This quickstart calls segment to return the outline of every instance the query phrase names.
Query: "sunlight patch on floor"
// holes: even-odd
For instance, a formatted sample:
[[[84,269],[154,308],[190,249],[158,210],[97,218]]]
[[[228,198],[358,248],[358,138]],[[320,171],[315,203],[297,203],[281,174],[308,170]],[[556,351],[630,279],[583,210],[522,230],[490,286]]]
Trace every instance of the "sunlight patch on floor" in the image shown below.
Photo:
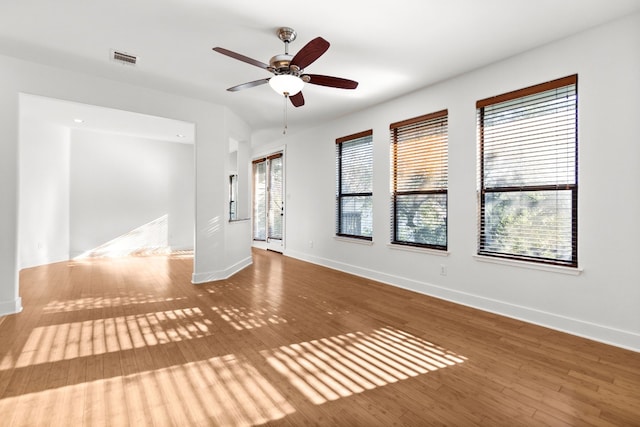
[[[68,360],[78,357],[91,356],[180,341],[212,335],[212,321],[204,316],[199,307],[140,314],[37,327],[33,328],[13,367],[13,356],[7,355],[0,365],[0,369],[19,368],[37,364]]]
[[[0,413],[14,413],[21,417],[17,424],[32,425],[126,425],[131,423],[137,425],[257,425],[282,418],[296,411],[287,401],[252,364],[233,355],[226,356],[118,377],[86,382],[24,394],[0,400]]]
[[[43,312],[48,313],[56,313],[77,311],[99,309],[113,307],[123,307],[140,304],[146,304],[181,301],[187,299],[187,297],[159,297],[154,295],[138,294],[126,294],[115,296],[87,297],[68,300],[54,300],[43,307]]]
[[[266,350],[259,352],[275,370],[288,379],[289,382],[314,404],[321,404],[344,397],[451,366],[462,363],[466,360],[464,356],[460,356],[409,333],[390,327],[384,327],[368,333],[357,332]]]
[[[263,327],[269,325],[273,325],[287,323],[287,321],[272,310],[265,308],[250,310],[245,307],[212,307],[212,310],[224,320],[230,324],[234,329],[238,330],[253,329]]]

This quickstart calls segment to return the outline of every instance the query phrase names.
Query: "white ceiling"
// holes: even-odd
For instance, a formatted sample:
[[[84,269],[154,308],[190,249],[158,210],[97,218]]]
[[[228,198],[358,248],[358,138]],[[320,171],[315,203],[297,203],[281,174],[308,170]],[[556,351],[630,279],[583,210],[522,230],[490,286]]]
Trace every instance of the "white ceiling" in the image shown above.
[[[640,0],[371,0],[367,1],[325,0],[317,3],[301,1],[208,0],[5,0],[0,3],[0,53],[52,65],[70,68],[113,79],[207,100],[226,105],[247,121],[255,131],[281,127],[283,101],[267,84],[233,93],[224,90],[230,86],[270,76],[267,71],[213,52],[212,47],[220,46],[267,63],[272,55],[283,53],[283,45],[276,35],[277,27],[292,26],[299,35],[289,49],[293,55],[314,37],[321,36],[331,43],[329,50],[305,70],[310,73],[331,75],[360,81],[355,92],[306,84],[303,91],[307,105],[289,109],[289,128],[309,126],[353,112],[625,15],[640,11]],[[112,48],[139,56],[139,64],[133,68],[108,60]]]

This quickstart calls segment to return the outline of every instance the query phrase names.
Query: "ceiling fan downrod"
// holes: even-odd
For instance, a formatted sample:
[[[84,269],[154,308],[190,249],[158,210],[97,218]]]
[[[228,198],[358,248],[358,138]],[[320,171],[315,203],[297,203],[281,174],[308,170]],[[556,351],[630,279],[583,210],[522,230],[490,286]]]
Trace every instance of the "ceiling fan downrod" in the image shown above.
[[[289,43],[294,41],[296,39],[297,35],[296,31],[289,27],[282,27],[278,29],[277,34],[280,40],[284,42],[285,46],[285,55],[287,55],[290,53],[288,51]]]

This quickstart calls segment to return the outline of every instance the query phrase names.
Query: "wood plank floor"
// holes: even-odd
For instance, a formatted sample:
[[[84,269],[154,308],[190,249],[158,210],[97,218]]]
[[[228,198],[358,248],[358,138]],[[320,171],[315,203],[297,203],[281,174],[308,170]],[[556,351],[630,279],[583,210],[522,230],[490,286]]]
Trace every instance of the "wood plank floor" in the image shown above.
[[[572,425],[621,426],[640,425],[640,354],[587,340],[395,288],[260,250],[254,252],[254,264],[228,280],[196,286],[191,284],[192,260],[189,256],[147,257],[66,262],[24,270],[20,277],[24,312],[0,318],[0,426],[198,425],[349,426],[438,425],[463,426]]]

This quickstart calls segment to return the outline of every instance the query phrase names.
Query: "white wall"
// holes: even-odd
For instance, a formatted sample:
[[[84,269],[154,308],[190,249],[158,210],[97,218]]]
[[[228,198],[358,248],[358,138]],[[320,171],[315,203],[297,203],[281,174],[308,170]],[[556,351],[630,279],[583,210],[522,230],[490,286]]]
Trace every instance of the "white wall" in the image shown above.
[[[225,234],[229,226],[224,220],[226,212],[227,171],[225,165],[229,137],[233,137],[240,141],[250,139],[250,131],[241,119],[229,114],[225,107],[194,99],[170,94],[137,86],[128,85],[63,69],[41,65],[0,55],[0,127],[3,131],[0,137],[0,261],[0,315],[21,311],[18,275],[18,143],[19,93],[26,93],[179,120],[196,124],[195,153],[196,234],[195,238],[194,279],[217,279],[234,271],[232,267],[242,260],[233,260],[225,251]],[[233,251],[239,258],[250,251],[250,245],[246,240],[244,251]]]
[[[278,141],[256,141],[258,147],[287,145],[287,244],[285,254],[439,297],[640,351],[640,282],[636,268],[640,255],[640,167],[640,54],[640,14],[534,50],[452,79],[390,102],[314,129],[293,133]],[[477,100],[569,75],[578,73],[579,119],[579,229],[578,252],[581,275],[567,274],[567,269],[532,269],[521,263],[516,265],[484,262],[476,258],[476,139],[475,104]],[[449,109],[449,256],[389,248],[389,123],[440,110]],[[335,175],[334,142],[335,138],[373,128],[374,144],[374,233],[372,245],[334,239]],[[440,265],[447,266],[447,276],[440,276]]]
[[[231,266],[223,276],[227,277],[233,272],[252,264],[251,247],[252,240],[251,231],[251,221],[247,219],[249,215],[248,204],[250,182],[248,177],[249,165],[251,161],[249,154],[249,145],[251,131],[238,116],[229,111],[226,115],[227,125],[232,129],[234,135],[243,135],[243,138],[233,138],[237,142],[237,150],[234,163],[228,155],[227,172],[227,184],[229,173],[234,172],[238,174],[238,221],[229,222],[227,218],[228,231],[226,235],[225,248],[226,263]],[[229,194],[228,190],[225,198],[226,206],[229,206]]]
[[[169,180],[167,190],[169,195],[168,214],[168,244],[174,250],[180,250],[193,249],[195,238],[194,234],[195,226],[195,208],[196,204],[194,183],[195,173],[194,145],[176,144],[168,150],[171,155],[167,165]]]
[[[20,170],[20,194],[27,196],[20,198],[19,267],[24,268],[67,260],[69,251],[69,129],[37,120],[32,117],[25,116],[20,118]]]
[[[75,257],[120,237],[117,251],[132,251],[165,247],[192,249],[194,228],[194,176],[193,145],[176,143],[108,133],[73,129],[71,133],[70,188],[70,256]],[[140,239],[128,234],[135,229],[146,238]],[[157,239],[149,240],[157,235]]]

